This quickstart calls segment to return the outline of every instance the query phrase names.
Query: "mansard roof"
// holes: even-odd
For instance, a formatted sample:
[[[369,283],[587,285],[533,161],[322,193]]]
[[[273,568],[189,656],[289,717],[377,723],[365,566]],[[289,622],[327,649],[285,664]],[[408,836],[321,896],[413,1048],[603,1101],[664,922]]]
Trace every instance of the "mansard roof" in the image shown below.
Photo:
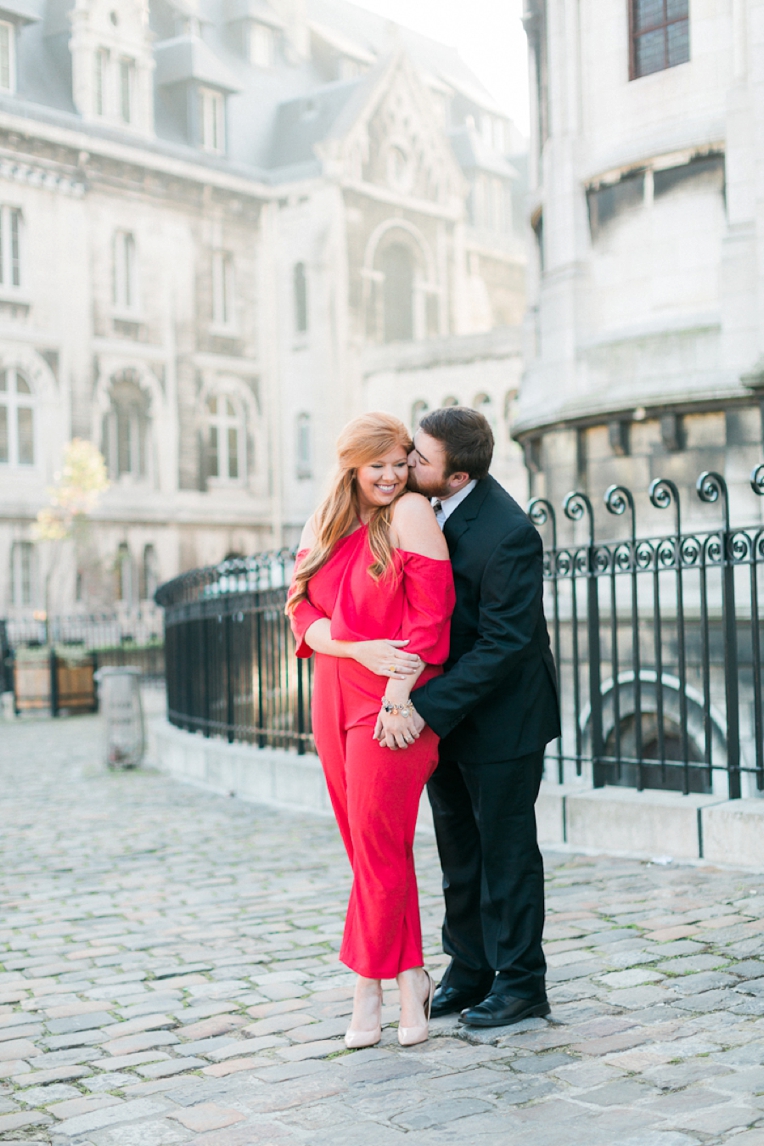
[[[182,82],[196,81],[230,93],[240,90],[240,86],[224,63],[217,57],[200,36],[189,33],[156,43],[154,50],[156,64],[155,79],[158,86],[163,87]]]
[[[73,127],[97,137],[120,138],[152,151],[157,150],[274,183],[321,171],[321,143],[350,128],[356,110],[360,114],[376,77],[398,55],[409,57],[424,86],[441,95],[452,93],[461,117],[468,103],[478,112],[506,117],[454,50],[343,0],[149,0],[150,33],[146,51],[155,58],[154,137],[141,136],[117,124],[83,119],[76,110],[72,97],[69,43],[74,0],[0,0],[0,4],[23,5],[30,23],[18,33],[18,95],[0,97],[1,110]],[[227,155],[215,157],[199,151],[179,130],[173,85],[182,81],[208,84],[227,92]],[[258,67],[245,58],[237,28],[247,21],[272,27],[278,46],[273,68]],[[367,71],[351,79],[337,79],[340,57]],[[113,0],[114,8],[132,6],[141,0]]]

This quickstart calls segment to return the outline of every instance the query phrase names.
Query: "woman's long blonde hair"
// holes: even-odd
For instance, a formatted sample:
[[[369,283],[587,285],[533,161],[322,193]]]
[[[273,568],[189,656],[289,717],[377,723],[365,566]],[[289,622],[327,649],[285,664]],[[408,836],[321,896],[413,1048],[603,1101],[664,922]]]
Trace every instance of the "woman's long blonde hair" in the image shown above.
[[[316,511],[314,517],[315,540],[296,573],[286,609],[287,613],[292,613],[301,600],[308,596],[308,581],[328,560],[337,542],[355,528],[359,515],[356,475],[358,468],[383,456],[399,445],[407,455],[414,445],[403,422],[393,416],[380,412],[372,412],[355,417],[342,431],[337,442],[338,464],[327,495]],[[374,560],[368,571],[374,579],[379,579],[392,567],[393,551],[391,528],[394,501],[389,505],[374,509],[368,522],[368,541]]]

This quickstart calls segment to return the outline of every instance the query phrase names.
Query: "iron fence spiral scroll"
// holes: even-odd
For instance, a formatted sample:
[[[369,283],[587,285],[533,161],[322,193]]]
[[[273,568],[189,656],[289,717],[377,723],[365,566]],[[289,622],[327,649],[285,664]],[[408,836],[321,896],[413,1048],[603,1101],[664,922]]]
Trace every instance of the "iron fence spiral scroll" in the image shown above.
[[[731,527],[728,485],[720,474],[709,470],[699,476],[695,490],[701,503],[721,509],[721,525],[704,531],[684,532],[681,496],[677,485],[667,477],[652,481],[647,496],[654,509],[673,511],[673,532],[655,537],[638,537],[636,498],[625,486],[611,486],[602,498],[607,512],[626,521],[625,539],[599,541],[591,499],[579,490],[568,495],[563,504],[564,517],[587,526],[587,544],[559,548],[553,536],[544,558],[548,619],[557,661],[563,712],[563,735],[551,750],[558,778],[590,768],[595,787],[607,783],[690,792],[723,792],[731,798],[764,790],[764,718],[762,714],[761,617],[760,602],[764,572],[764,530],[761,526]],[[544,532],[551,515],[545,504],[541,515],[535,501],[528,506],[531,519]],[[764,462],[751,472],[750,487],[757,496],[764,496]]]
[[[561,515],[575,539],[561,544],[560,519],[549,499],[533,498],[526,511],[546,542],[543,561],[547,619],[559,676],[564,734],[549,748],[548,773],[560,781],[590,772],[593,783],[665,788],[681,792],[722,792],[732,798],[764,789],[764,738],[761,612],[764,570],[764,526],[731,527],[729,489],[720,473],[701,474],[695,487],[700,504],[721,509],[721,518],[704,530],[685,530],[681,493],[673,481],[663,477],[651,482],[646,498],[654,509],[670,513],[671,529],[654,537],[638,535],[639,497],[624,486],[611,486],[602,497],[607,516],[624,521],[624,537],[598,540],[593,502],[585,492],[575,490],[564,499]],[[296,552],[284,549],[189,572],[159,588],[156,597],[165,614],[168,707],[170,720],[179,727],[208,736],[302,752],[313,751],[310,718],[311,662],[294,658],[294,643],[284,609]],[[749,476],[752,493],[764,498],[764,462]]]

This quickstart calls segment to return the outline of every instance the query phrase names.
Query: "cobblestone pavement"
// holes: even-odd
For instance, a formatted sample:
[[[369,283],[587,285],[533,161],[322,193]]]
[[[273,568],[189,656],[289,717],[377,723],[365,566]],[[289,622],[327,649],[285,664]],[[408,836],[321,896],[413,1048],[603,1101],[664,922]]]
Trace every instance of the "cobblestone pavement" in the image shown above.
[[[0,1142],[93,1146],[330,1146],[529,1144],[544,1146],[690,1146],[697,1143],[763,1146],[764,1135],[764,874],[552,853],[547,856],[549,903],[547,947],[553,1018],[470,1036],[451,1019],[437,1021],[427,1045],[403,1050],[395,1039],[395,991],[386,992],[387,1027],[380,1048],[347,1053],[341,1040],[349,1014],[352,976],[336,961],[349,876],[334,825],[327,819],[274,811],[182,786],[150,770],[112,776],[100,768],[97,718],[0,725]],[[417,846],[429,966],[442,967],[438,938],[441,908],[435,846],[425,836]]]

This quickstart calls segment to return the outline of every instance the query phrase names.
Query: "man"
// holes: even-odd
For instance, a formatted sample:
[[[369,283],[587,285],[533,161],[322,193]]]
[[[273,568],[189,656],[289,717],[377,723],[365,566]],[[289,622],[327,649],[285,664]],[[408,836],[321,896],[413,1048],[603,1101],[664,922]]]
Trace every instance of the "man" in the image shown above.
[[[543,865],[537,843],[534,807],[542,774],[545,745],[560,734],[555,668],[543,611],[542,546],[538,532],[511,496],[488,474],[494,439],[486,418],[469,408],[452,407],[434,411],[422,420],[410,459],[409,487],[431,498],[449,548],[456,585],[456,605],[452,620],[450,654],[443,675],[414,690],[410,730],[416,735],[426,723],[441,736],[439,765],[428,785],[443,876],[446,909],[442,944],[452,960],[433,999],[433,1017],[461,1011],[460,1021],[471,1027],[503,1026],[550,1013],[545,988],[546,966],[541,944],[544,918]]]

